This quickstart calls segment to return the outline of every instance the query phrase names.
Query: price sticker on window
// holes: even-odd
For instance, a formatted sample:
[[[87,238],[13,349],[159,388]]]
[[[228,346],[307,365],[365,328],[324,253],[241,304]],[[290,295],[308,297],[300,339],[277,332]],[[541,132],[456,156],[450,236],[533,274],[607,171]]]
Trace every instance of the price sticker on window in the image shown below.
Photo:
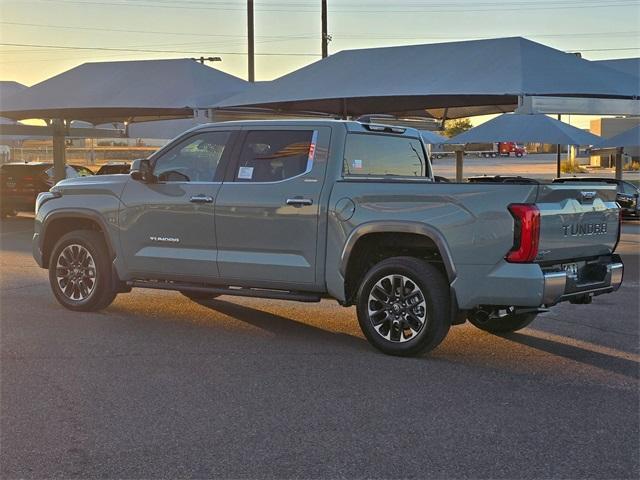
[[[250,167],[242,166],[239,168],[238,175],[238,179],[244,179],[251,180],[253,176],[254,167]]]

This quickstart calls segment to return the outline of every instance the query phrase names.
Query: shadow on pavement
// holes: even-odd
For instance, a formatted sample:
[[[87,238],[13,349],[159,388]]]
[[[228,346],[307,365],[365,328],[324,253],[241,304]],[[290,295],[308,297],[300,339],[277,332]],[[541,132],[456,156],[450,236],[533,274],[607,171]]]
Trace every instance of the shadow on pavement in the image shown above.
[[[339,343],[349,347],[356,347],[362,350],[373,350],[364,339],[345,334],[329,331],[288,318],[250,307],[215,299],[217,300],[199,301],[195,302],[202,306],[231,317],[235,319],[279,336],[298,336],[307,338],[315,341],[322,340]]]
[[[521,333],[510,333],[512,334],[500,335],[504,339],[558,356],[618,374],[628,377],[636,379],[640,378],[640,363],[633,360],[613,356],[550,340],[532,336]]]

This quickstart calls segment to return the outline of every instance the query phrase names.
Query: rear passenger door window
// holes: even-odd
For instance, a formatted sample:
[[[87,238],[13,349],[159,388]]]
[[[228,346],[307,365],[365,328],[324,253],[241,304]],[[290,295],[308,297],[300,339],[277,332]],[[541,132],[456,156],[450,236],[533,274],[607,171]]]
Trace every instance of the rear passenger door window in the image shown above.
[[[309,172],[312,166],[313,155],[310,151],[314,142],[314,130],[273,130],[269,131],[255,130],[247,133],[240,153],[234,180],[238,182],[256,182],[265,183],[278,182],[293,178]]]

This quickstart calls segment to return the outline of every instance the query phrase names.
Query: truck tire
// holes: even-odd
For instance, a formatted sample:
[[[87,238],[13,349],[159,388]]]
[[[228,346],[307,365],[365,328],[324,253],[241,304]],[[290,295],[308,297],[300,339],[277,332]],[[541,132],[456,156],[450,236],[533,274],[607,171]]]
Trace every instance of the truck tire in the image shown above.
[[[59,239],[54,248],[49,263],[49,279],[53,293],[60,304],[73,311],[96,311],[107,307],[114,299],[117,293],[114,288],[112,268],[107,246],[101,234],[95,231],[85,230],[77,230],[66,234]]]
[[[220,296],[219,295],[205,292],[185,291],[180,291],[181,294],[191,300],[195,301],[212,300]]]
[[[377,263],[366,273],[358,292],[357,303],[357,316],[362,331],[372,345],[386,354],[401,356],[413,356],[433,350],[442,342],[450,328],[450,290],[444,275],[432,265],[419,259],[411,257],[393,257]]]
[[[485,318],[481,315],[472,315],[467,319],[476,327],[487,332],[496,334],[511,333],[522,329],[526,327],[537,317],[537,313],[524,313],[516,314],[515,313],[501,316],[493,315],[489,315]]]

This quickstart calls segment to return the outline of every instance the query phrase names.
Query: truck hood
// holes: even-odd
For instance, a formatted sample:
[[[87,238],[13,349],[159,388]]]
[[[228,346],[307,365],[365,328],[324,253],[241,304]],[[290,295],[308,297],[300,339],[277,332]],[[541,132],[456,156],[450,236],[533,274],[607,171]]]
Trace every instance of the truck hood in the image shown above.
[[[114,174],[112,175],[98,175],[65,179],[57,183],[51,190],[64,194],[110,194],[120,196],[127,182],[132,180],[128,174]]]

